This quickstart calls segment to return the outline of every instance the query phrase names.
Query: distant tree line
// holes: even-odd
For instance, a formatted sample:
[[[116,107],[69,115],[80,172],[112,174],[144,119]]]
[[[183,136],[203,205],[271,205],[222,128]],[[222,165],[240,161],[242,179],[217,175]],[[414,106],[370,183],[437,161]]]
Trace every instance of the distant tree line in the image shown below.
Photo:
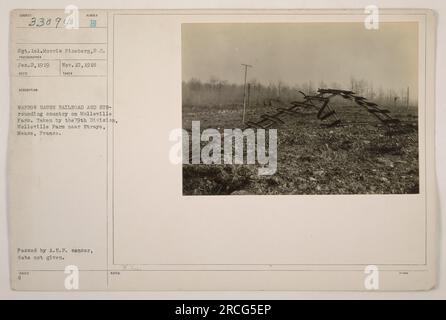
[[[255,79],[251,79],[248,83],[246,90],[249,95],[249,105],[262,105],[270,99],[278,99],[287,102],[303,99],[300,91],[310,95],[316,94],[318,88],[327,88],[349,90],[353,91],[358,95],[363,96],[372,101],[384,106],[412,106],[418,102],[410,98],[410,93],[408,88],[402,88],[398,91],[390,89],[385,90],[381,87],[376,88],[373,83],[367,81],[362,79],[356,79],[352,77],[347,88],[338,83],[332,83],[328,85],[324,82],[315,83],[311,81],[291,86],[281,82],[266,85],[259,82]],[[195,106],[234,105],[239,105],[243,103],[244,85],[229,83],[225,80],[221,80],[215,77],[211,77],[208,81],[204,82],[198,79],[193,78],[187,81],[182,81],[182,97],[184,105]]]

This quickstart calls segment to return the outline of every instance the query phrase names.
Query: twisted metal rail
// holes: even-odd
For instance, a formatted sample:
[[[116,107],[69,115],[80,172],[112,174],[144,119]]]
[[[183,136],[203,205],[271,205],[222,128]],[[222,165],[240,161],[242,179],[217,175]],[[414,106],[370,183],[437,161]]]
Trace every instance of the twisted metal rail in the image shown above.
[[[347,100],[353,101],[359,106],[364,108],[385,125],[389,127],[399,123],[400,121],[391,117],[389,110],[380,108],[378,104],[369,101],[364,97],[358,96],[352,91],[333,89],[318,89],[318,94],[314,95],[307,95],[300,91],[304,97],[303,101],[295,101],[291,102],[291,106],[287,108],[277,108],[277,112],[273,114],[262,114],[258,122],[248,121],[244,124],[249,127],[266,129],[271,127],[274,125],[281,125],[286,123],[281,117],[285,115],[294,115],[303,114],[298,110],[301,108],[315,108],[317,111],[317,118],[323,122],[322,124],[327,127],[334,127],[340,125],[342,121],[338,116],[335,110],[330,104],[330,100],[335,97],[339,96]],[[325,122],[325,120],[331,120],[331,122]]]

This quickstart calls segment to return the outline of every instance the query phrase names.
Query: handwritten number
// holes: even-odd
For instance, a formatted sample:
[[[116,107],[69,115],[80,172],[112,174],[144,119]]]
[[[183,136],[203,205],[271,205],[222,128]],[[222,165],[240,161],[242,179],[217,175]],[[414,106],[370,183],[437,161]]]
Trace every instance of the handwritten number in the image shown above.
[[[62,23],[66,24],[66,21],[60,17],[57,17],[53,19],[52,18],[38,17],[32,17],[28,25],[30,27],[42,27],[46,26],[50,27],[53,26],[56,28],[60,27],[61,22]]]
[[[30,27],[35,26],[36,22],[36,18],[34,17],[32,17],[31,21],[28,26],[32,26]]]
[[[36,26],[39,27],[43,26],[45,21],[45,19],[43,18],[39,18],[38,22]]]

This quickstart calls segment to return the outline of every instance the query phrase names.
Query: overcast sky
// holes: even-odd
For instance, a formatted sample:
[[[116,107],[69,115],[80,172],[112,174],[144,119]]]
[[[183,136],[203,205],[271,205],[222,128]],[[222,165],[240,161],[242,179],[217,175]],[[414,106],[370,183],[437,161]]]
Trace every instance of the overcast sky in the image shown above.
[[[253,24],[249,23],[229,24],[182,24],[182,42],[183,80],[197,78],[203,81],[209,80],[211,76],[234,83],[243,83],[243,75],[241,63],[252,64],[253,68],[249,70],[248,79],[256,79],[264,84],[281,82],[291,85],[312,81],[316,87],[321,80],[329,85],[336,82],[349,89],[351,76],[373,82],[375,88],[392,89],[398,92],[403,88],[410,87],[413,98],[418,87],[418,29],[416,23],[380,23],[380,30],[366,30],[363,23],[309,23],[281,24],[275,23]]]

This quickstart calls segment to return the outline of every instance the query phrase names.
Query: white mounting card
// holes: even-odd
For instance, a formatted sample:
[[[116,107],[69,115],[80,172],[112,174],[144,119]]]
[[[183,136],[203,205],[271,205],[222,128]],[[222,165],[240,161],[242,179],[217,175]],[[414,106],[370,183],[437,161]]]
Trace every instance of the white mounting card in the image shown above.
[[[437,207],[434,140],[435,128],[435,14],[429,10],[192,10],[79,10],[72,5],[64,10],[13,10],[10,17],[10,68],[11,108],[8,167],[11,286],[17,290],[429,290],[436,285]]]

